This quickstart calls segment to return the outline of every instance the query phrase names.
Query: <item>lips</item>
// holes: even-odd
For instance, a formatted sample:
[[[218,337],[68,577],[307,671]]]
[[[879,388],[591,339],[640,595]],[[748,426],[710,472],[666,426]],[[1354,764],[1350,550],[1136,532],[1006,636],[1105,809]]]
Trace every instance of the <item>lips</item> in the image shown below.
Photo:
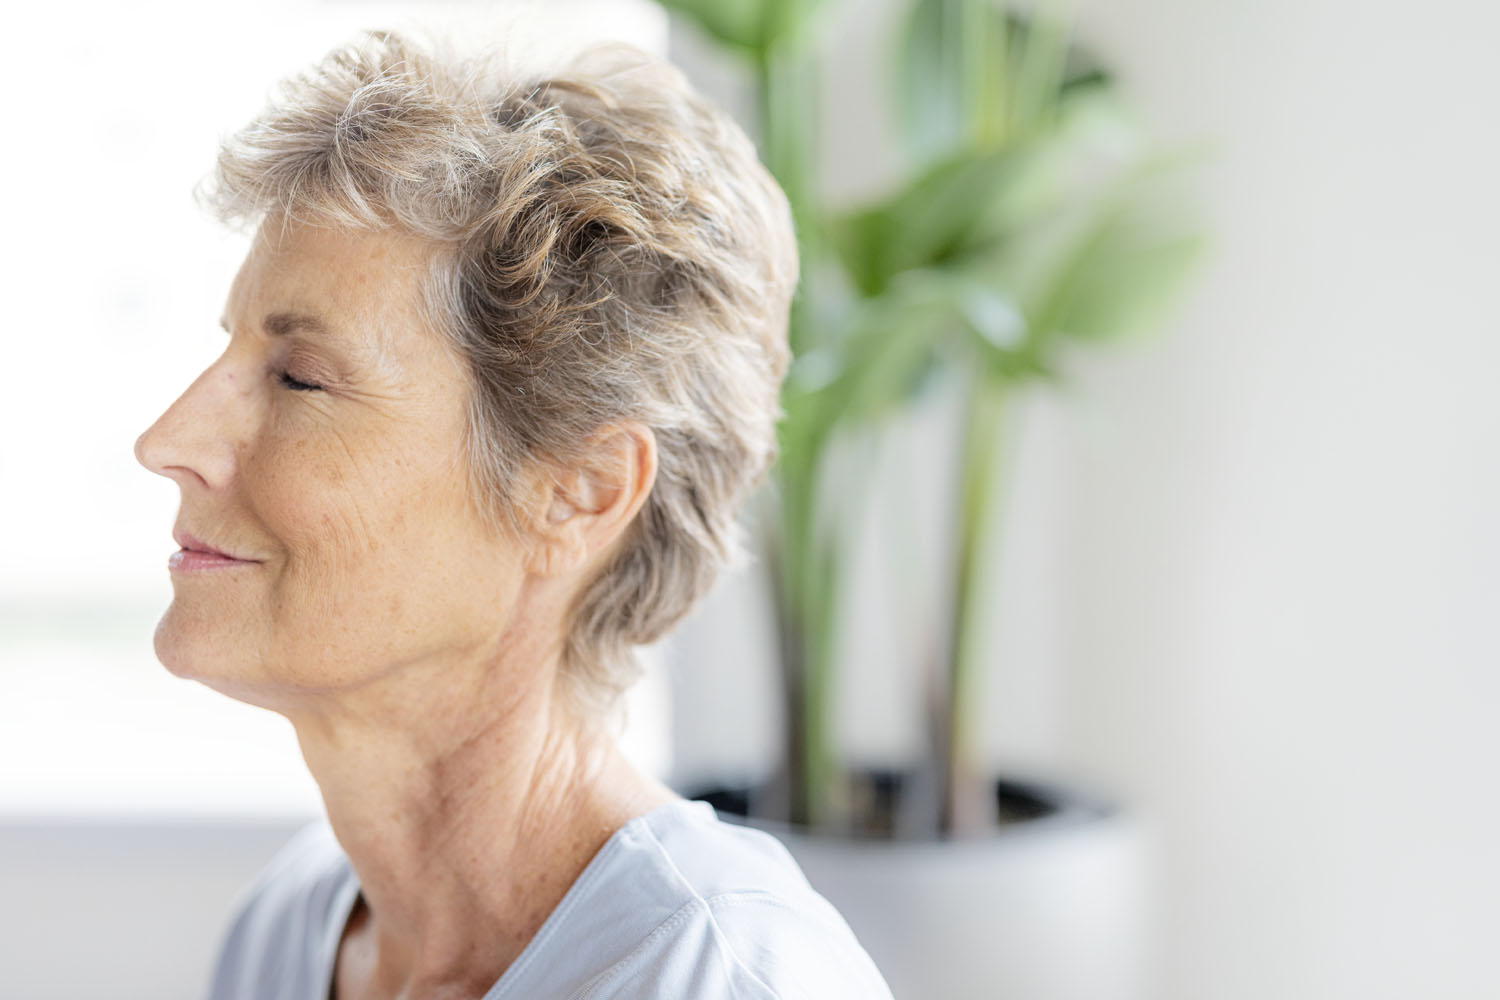
[[[181,546],[181,550],[170,557],[168,564],[170,570],[187,571],[254,564],[257,560],[240,557],[233,553],[206,542],[183,530],[177,528],[173,533],[174,540]]]

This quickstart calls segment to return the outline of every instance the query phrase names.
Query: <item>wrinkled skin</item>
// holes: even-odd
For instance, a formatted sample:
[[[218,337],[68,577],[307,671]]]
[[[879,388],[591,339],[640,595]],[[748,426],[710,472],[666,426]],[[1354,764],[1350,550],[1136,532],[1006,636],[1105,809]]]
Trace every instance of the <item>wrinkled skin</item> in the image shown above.
[[[259,562],[205,573],[173,573],[174,599],[156,631],[156,653],[168,668],[245,700],[286,709],[299,692],[346,688],[412,664],[436,665],[485,655],[499,647],[524,583],[525,548],[490,529],[473,503],[462,448],[467,376],[456,353],[417,316],[418,287],[431,250],[414,240],[266,224],[233,284],[224,313],[228,348],[138,440],[139,461],[181,487],[180,527],[222,551]],[[313,316],[327,331],[267,329],[267,316]]]

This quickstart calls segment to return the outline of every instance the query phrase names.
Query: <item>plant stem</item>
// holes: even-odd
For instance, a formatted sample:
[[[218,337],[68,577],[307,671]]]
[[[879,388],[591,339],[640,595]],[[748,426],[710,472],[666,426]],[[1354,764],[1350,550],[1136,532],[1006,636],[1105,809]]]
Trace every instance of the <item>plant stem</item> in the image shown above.
[[[780,621],[783,632],[783,676],[786,694],[788,817],[794,823],[816,825],[823,817],[834,775],[830,718],[833,689],[833,624],[836,570],[832,545],[820,545],[816,528],[819,447],[811,446],[783,455],[779,478],[785,524],[780,547]],[[785,41],[765,44],[755,53],[756,91],[764,162],[787,196],[795,222],[803,280],[792,303],[787,339],[795,357],[812,348],[818,331],[813,321],[811,274],[815,274],[821,248],[812,187],[813,137],[818,92],[811,63],[797,45]]]
[[[783,531],[776,550],[777,604],[785,701],[785,746],[788,756],[786,818],[795,824],[816,825],[825,815],[833,774],[830,719],[833,685],[833,613],[837,605],[836,564],[830,541],[820,544],[816,521],[818,449],[811,455],[796,451],[783,455],[780,480]]]
[[[953,41],[956,58],[954,62],[958,77],[959,105],[962,109],[962,144],[966,149],[998,145],[1005,137],[1006,66],[1005,25],[1003,16],[997,17],[990,0],[956,0],[958,9],[948,22],[956,28],[957,37]]]
[[[958,559],[951,644],[951,669],[947,691],[944,758],[942,831],[949,834],[969,832],[990,822],[991,798],[983,770],[976,760],[974,708],[980,651],[977,623],[987,594],[989,559],[993,554],[992,539],[1000,484],[1008,384],[981,371],[975,374],[967,407],[961,472]]]
[[[1058,99],[1064,76],[1068,52],[1072,12],[1072,0],[1041,0],[1030,16],[1025,34],[1025,43],[1015,75],[1015,96],[1013,104],[1013,133],[1021,138],[1044,131],[1055,121]]]
[[[812,165],[815,161],[812,145],[818,93],[814,72],[804,54],[788,43],[774,43],[756,52],[755,62],[757,111],[759,118],[763,161],[787,197],[794,220],[803,280],[793,301],[788,337],[794,357],[812,346],[807,276],[814,271],[820,248],[818,221],[812,209],[814,202]]]

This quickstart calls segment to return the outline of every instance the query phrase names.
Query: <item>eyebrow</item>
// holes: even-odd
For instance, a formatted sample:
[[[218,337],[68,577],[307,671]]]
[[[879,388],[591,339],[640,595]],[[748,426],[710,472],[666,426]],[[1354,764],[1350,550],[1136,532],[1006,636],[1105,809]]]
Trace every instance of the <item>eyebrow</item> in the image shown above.
[[[262,322],[262,326],[269,335],[281,337],[303,332],[326,338],[336,338],[337,334],[317,317],[308,314],[277,312],[266,315]],[[227,317],[219,320],[219,327],[226,332],[231,332]]]
[[[266,332],[273,336],[288,336],[295,333],[306,333],[325,338],[332,338],[336,336],[328,326],[315,316],[301,313],[277,312],[266,315],[261,324]]]

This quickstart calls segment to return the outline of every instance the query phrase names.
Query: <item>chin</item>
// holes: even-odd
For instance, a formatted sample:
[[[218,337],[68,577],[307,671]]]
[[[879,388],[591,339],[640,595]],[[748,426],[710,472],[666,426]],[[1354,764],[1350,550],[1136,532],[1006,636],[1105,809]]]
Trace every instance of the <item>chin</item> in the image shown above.
[[[163,615],[155,629],[153,644],[157,660],[175,677],[196,682],[237,701],[283,713],[293,710],[307,692],[319,688],[312,678],[291,674],[267,672],[267,663],[287,662],[277,657],[265,659],[256,654],[262,647],[257,637],[186,612],[174,602]]]
[[[183,639],[174,611],[175,606],[170,606],[157,623],[153,638],[153,645],[156,658],[172,675],[191,680],[197,675],[193,668],[194,658]]]
[[[233,656],[245,648],[243,641],[236,641],[223,634],[223,630],[215,628],[188,615],[174,602],[166,611],[156,626],[153,642],[156,658],[170,673],[179,678],[198,681],[218,689],[225,685],[244,684],[247,665],[233,662]]]

